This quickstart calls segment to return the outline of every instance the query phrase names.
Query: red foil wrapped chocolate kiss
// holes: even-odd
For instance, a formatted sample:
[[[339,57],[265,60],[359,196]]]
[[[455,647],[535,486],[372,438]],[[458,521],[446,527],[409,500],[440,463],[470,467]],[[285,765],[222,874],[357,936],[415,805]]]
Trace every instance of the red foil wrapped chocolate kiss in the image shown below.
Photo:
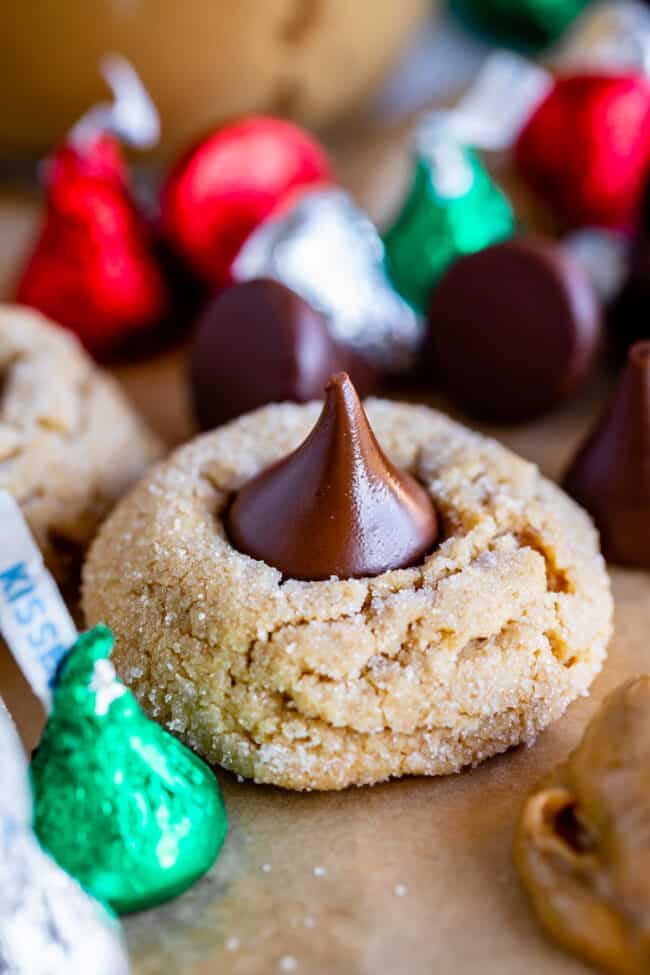
[[[47,165],[46,178],[51,172],[53,180],[47,184],[47,209],[43,227],[17,287],[17,300],[34,307],[75,333],[90,352],[100,357],[112,352],[127,336],[152,326],[162,317],[167,303],[166,291],[158,268],[150,252],[144,227],[126,190],[118,143],[103,134],[86,146],[63,145]],[[109,144],[115,165],[106,165]]]
[[[113,92],[114,101],[94,106],[75,126],[67,139],[43,166],[43,180],[47,198],[46,214],[42,229],[17,286],[17,299],[42,311],[53,320],[76,333],[88,350],[99,357],[111,353],[127,338],[158,323],[168,306],[168,295],[151,249],[147,231],[130,195],[128,170],[114,132],[131,144],[149,147],[158,135],[158,116],[132,67],[119,56],[106,57],[101,68]]]
[[[556,210],[562,220],[572,226],[599,226],[627,230],[633,225],[650,159],[650,81],[640,74],[581,73],[560,78],[534,112],[520,135],[515,147],[515,159],[522,176],[541,197]]]
[[[243,242],[290,191],[331,181],[331,166],[325,152],[309,134],[294,124],[271,117],[260,116],[241,119],[210,134],[188,150],[173,168],[163,188],[161,202],[163,230],[170,243],[185,259],[198,276],[214,287],[231,282],[231,265]]]

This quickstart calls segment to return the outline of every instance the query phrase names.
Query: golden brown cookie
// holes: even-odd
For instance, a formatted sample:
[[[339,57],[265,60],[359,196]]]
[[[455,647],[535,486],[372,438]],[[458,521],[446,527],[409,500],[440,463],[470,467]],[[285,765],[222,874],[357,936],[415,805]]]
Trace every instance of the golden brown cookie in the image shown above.
[[[83,553],[101,521],[117,499],[161,452],[161,445],[137,417],[114,382],[94,365],[73,336],[30,309],[3,304],[0,308],[0,488],[8,491],[18,500],[46,560],[60,584],[67,588],[78,574]]]
[[[365,407],[378,440],[394,464],[418,478],[434,500],[444,528],[441,543],[422,565],[365,579],[308,582],[283,579],[279,571],[236,551],[226,537],[222,519],[231,497],[249,478],[302,442],[318,417],[320,404],[268,406],[187,444],[147,475],[106,521],[91,549],[84,571],[84,606],[89,624],[104,620],[116,633],[115,665],[149,713],[209,760],[256,780],[295,789],[337,789],[407,774],[444,774],[481,761],[522,741],[531,743],[539,730],[561,715],[570,701],[586,691],[603,662],[611,629],[612,603],[608,578],[593,525],[585,513],[527,462],[429,408],[370,399]]]

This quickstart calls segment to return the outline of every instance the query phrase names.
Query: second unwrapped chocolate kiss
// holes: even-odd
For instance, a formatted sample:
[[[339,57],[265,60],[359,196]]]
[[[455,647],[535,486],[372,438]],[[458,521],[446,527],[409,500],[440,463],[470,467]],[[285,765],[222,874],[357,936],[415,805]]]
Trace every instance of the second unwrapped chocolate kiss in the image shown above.
[[[603,553],[609,561],[650,570],[650,341],[636,342],[628,351],[628,362],[604,414],[573,460],[565,480],[566,490],[591,513],[600,532]]]
[[[417,564],[434,545],[438,534],[438,520],[430,498],[417,481],[391,464],[378,445],[353,385],[346,373],[338,373],[328,382],[322,415],[308,437],[294,452],[268,468],[246,484],[234,500],[227,517],[227,528],[232,543],[241,551],[279,569],[285,577],[304,580],[365,577]]]

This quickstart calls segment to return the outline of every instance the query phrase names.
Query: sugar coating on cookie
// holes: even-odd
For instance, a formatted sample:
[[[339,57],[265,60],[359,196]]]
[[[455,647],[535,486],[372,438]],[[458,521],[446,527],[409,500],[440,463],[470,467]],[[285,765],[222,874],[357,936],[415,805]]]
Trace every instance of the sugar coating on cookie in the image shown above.
[[[426,407],[369,399],[365,407],[377,439],[393,463],[415,476],[431,495],[442,521],[442,541],[421,565],[364,579],[306,582],[283,578],[279,570],[236,551],[226,537],[222,515],[243,483],[301,443],[319,416],[320,403],[270,405],[189,443],[148,474],[110,516],[90,550],[84,573],[84,606],[89,624],[104,620],[116,633],[115,665],[148,712],[206,758],[253,780],[293,789],[338,789],[410,774],[452,773],[533,738],[587,688],[602,666],[611,629],[612,602],[608,577],[593,525],[586,514],[528,462]]]
[[[78,572],[82,554],[102,519],[113,504],[161,452],[161,445],[139,420],[113,380],[95,366],[73,336],[31,309],[4,304],[0,305],[0,487],[15,496],[50,567],[63,586]]]

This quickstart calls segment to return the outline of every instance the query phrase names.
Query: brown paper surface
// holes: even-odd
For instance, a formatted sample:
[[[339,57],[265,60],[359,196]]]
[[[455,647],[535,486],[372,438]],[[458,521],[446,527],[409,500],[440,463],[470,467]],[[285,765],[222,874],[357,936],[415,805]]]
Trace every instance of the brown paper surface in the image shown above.
[[[511,845],[517,814],[527,790],[575,745],[586,721],[605,692],[630,675],[650,670],[650,572],[612,571],[616,605],[616,627],[608,661],[589,698],[580,701],[531,748],[520,748],[461,775],[434,780],[412,779],[335,794],[293,794],[238,781],[220,772],[231,823],[225,849],[212,871],[189,892],[165,906],[124,920],[135,975],[263,975],[292,971],[314,975],[487,975],[574,975],[587,969],[548,942],[533,917],[512,866]],[[557,478],[606,394],[608,384],[600,378],[575,402],[547,419],[515,430],[489,429],[509,446],[539,464],[547,475]],[[157,428],[177,443],[190,431],[182,354],[177,351],[117,371],[129,394]],[[377,216],[390,211],[403,168],[403,133],[373,141],[341,155],[341,174]],[[0,291],[8,295],[16,264],[34,226],[35,206],[13,197],[0,199]],[[39,709],[7,655],[0,655],[0,688],[29,747],[37,741],[42,720]]]

